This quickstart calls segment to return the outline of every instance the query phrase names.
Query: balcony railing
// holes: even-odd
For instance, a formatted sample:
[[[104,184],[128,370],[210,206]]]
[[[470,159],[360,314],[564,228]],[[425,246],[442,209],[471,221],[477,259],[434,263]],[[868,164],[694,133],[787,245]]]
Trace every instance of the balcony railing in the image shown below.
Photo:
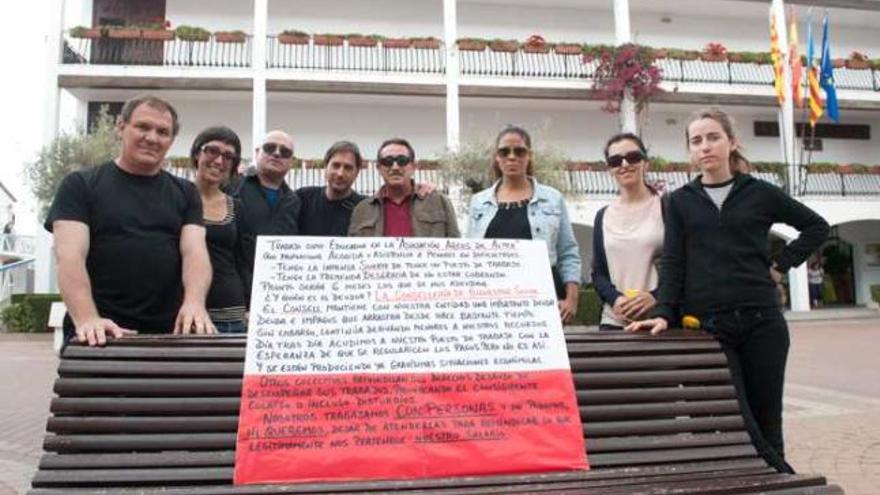
[[[63,56],[63,64],[109,65],[134,65],[184,67],[220,67],[233,68],[250,67],[252,62],[252,39],[248,35],[242,43],[226,42],[217,42],[213,36],[206,41],[188,41],[177,39],[163,40],[94,38],[77,38],[65,33],[65,48]]]
[[[317,44],[311,38],[307,44],[287,44],[279,42],[279,38],[271,35],[268,39],[267,54],[268,68],[355,71],[396,73],[437,74],[445,74],[445,49],[441,43],[438,48],[397,48],[387,47],[381,42],[373,46],[352,46],[346,41],[341,45],[330,46]]]
[[[514,52],[497,52],[487,48],[481,51],[465,50],[459,50],[461,73],[467,75],[548,78],[577,79],[591,78],[595,67],[595,63],[584,63],[582,55],[578,54],[558,54],[554,52],[542,53],[528,53],[520,49]]]
[[[33,257],[21,258],[8,258],[4,256],[0,256],[0,304],[4,304],[14,294],[18,294],[32,292],[33,288],[35,260]]]

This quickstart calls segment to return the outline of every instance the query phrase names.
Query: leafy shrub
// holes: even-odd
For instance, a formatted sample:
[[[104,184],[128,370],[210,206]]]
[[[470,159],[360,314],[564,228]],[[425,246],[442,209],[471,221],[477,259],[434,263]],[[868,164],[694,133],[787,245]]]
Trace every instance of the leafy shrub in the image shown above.
[[[35,317],[30,305],[19,303],[13,303],[3,309],[0,313],[0,320],[9,332],[31,332],[35,325]]]

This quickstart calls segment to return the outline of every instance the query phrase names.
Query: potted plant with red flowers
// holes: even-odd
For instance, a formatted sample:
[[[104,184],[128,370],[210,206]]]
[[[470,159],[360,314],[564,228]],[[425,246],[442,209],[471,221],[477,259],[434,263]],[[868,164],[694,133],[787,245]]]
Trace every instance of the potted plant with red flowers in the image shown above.
[[[382,45],[384,48],[399,49],[406,49],[411,47],[413,43],[410,38],[389,38],[381,40]]]
[[[246,39],[247,35],[243,31],[239,30],[233,31],[219,31],[214,33],[214,40],[218,43],[244,43]]]
[[[540,35],[534,34],[529,37],[522,45],[523,51],[526,53],[548,53],[552,45],[548,44],[544,38]]]
[[[416,49],[438,49],[440,46],[440,40],[435,37],[413,37],[409,39],[412,43],[412,47]]]
[[[146,40],[165,41],[174,39],[175,35],[174,31],[171,30],[171,23],[169,21],[157,16],[153,21],[142,26],[141,33],[141,37]]]
[[[462,38],[457,40],[456,44],[459,50],[464,51],[484,51],[489,43],[486,40],[477,38]]]
[[[378,35],[363,35],[358,33],[346,34],[345,38],[349,46],[354,47],[373,47],[377,46],[380,38]]]
[[[511,53],[516,52],[519,48],[519,42],[514,40],[495,39],[489,42],[489,47],[492,51],[499,52]]]
[[[101,28],[95,28],[83,26],[78,26],[71,28],[69,33],[71,37],[76,38],[92,39],[96,39],[102,37],[103,33]]]
[[[664,91],[660,88],[661,76],[661,70],[654,63],[654,59],[650,49],[633,44],[624,44],[610,51],[603,52],[597,61],[593,76],[593,89],[599,97],[606,101],[603,110],[609,113],[619,113],[621,101],[626,97],[631,97],[635,104],[636,113],[640,113],[645,108],[652,97]]]
[[[106,36],[113,39],[141,39],[141,29],[133,26],[106,26]]]
[[[558,43],[554,45],[554,52],[561,55],[580,55],[584,53],[584,46],[580,44],[572,43]]]
[[[278,36],[278,40],[281,44],[304,45],[308,45],[310,37],[308,33],[298,30],[283,30]]]
[[[344,36],[337,34],[315,34],[313,37],[314,44],[322,46],[342,46],[344,41]]]
[[[706,45],[701,53],[700,57],[703,61],[712,62],[720,62],[727,61],[727,49],[723,44],[715,42],[711,42]]]
[[[845,66],[850,69],[859,70],[863,70],[871,68],[871,64],[870,60],[866,55],[862,53],[857,51],[853,51],[850,55],[845,62]]]

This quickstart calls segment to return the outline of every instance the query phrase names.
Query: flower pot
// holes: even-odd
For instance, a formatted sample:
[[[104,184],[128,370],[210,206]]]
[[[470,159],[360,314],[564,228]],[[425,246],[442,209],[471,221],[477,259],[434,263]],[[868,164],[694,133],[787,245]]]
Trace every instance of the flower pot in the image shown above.
[[[102,30],[99,28],[85,28],[81,29],[71,29],[70,36],[74,38],[91,39],[97,39],[102,37]]]
[[[652,54],[654,59],[662,59],[667,58],[668,54],[668,50],[664,48],[659,48],[657,49],[653,49]]]
[[[869,173],[876,175],[880,175],[880,165],[874,165],[869,168]]]
[[[703,53],[699,56],[701,60],[707,62],[722,62],[727,61],[727,57],[725,54],[713,53]]]
[[[458,49],[464,51],[484,51],[487,45],[487,41],[477,40],[458,40],[457,45]]]
[[[845,63],[846,68],[856,70],[863,70],[870,69],[871,65],[869,61],[865,60],[851,59],[847,59]]]
[[[854,173],[855,172],[855,168],[853,165],[849,164],[842,164],[837,166],[837,172],[841,175],[849,175]]]
[[[359,36],[353,36],[347,38],[348,45],[352,47],[374,47],[378,45],[378,41],[375,37]]]
[[[832,64],[833,68],[844,68],[846,65],[846,59],[838,58],[834,58],[836,59],[832,59]]]
[[[430,39],[412,39],[412,47],[416,49],[438,49],[440,45],[440,39],[428,38]]]
[[[298,45],[308,45],[310,39],[309,35],[301,34],[279,34],[278,39],[279,43],[283,44]]]
[[[525,53],[549,53],[551,45],[544,43],[542,44],[526,44],[521,47]]]
[[[245,43],[246,35],[242,33],[228,32],[217,32],[213,34],[215,42],[220,43]]]
[[[342,46],[344,41],[343,37],[339,35],[313,35],[314,45],[331,46]]]
[[[403,49],[410,48],[412,45],[412,41],[407,38],[393,38],[391,39],[386,39],[381,42],[384,48]]]
[[[136,28],[110,28],[107,32],[107,37],[114,39],[141,39],[141,30]]]
[[[141,31],[141,38],[146,40],[165,41],[174,39],[175,36],[174,31],[161,29],[154,30],[152,29],[145,29]]]
[[[501,40],[499,41],[493,41],[489,43],[489,47],[492,51],[499,52],[511,53],[516,52],[519,48],[519,42],[512,40]]]
[[[583,51],[582,45],[577,44],[565,43],[555,45],[554,49],[555,53],[562,55],[581,55]]]

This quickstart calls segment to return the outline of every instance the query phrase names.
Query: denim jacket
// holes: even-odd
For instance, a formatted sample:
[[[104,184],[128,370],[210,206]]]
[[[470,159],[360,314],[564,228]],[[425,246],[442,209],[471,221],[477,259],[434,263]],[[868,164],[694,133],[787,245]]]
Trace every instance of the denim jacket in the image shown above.
[[[532,239],[543,240],[547,243],[551,266],[556,266],[564,283],[572,282],[580,284],[582,279],[579,248],[575,238],[564,199],[561,193],[553,188],[539,184],[535,179],[531,177],[534,193],[527,207]],[[494,194],[500,182],[496,182],[491,187],[476,194],[472,197],[468,213],[467,230],[466,236],[470,238],[483,238],[488,227],[498,210],[498,205]]]

